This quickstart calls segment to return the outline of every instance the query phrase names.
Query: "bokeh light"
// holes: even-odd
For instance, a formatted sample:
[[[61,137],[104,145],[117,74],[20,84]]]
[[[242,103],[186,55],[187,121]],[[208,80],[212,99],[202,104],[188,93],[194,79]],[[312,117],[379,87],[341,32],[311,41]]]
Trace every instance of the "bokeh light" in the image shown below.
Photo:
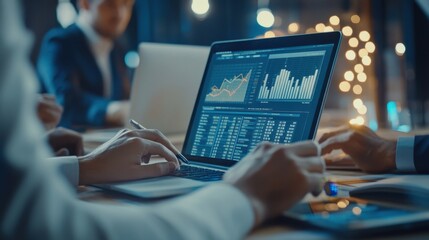
[[[339,25],[340,21],[339,17],[335,15],[333,17],[332,15],[329,19],[330,24],[335,26]]]
[[[403,43],[397,43],[395,47],[395,51],[398,56],[400,56],[404,55],[405,51],[406,51],[406,47],[405,46]]]
[[[362,105],[363,107],[363,101],[359,98],[357,98],[353,100],[353,106],[357,109],[361,107]]]
[[[368,56],[369,53],[368,52],[365,48],[363,48],[358,51],[358,55],[362,58],[365,56]]]
[[[359,42],[357,38],[356,37],[352,37],[351,39],[350,37],[348,44],[349,42],[350,47],[356,48],[359,44]]]
[[[353,30],[350,26],[346,26],[342,28],[342,33],[346,36],[351,36],[353,34]]]
[[[367,77],[366,73],[362,72],[361,72],[357,74],[357,80],[360,82],[366,82],[367,78]]]
[[[365,44],[365,49],[370,53],[374,53],[374,52],[376,48],[375,44],[372,42],[370,41]]]
[[[361,64],[357,64],[354,66],[354,70],[356,73],[360,73],[364,71],[364,66]]]
[[[344,75],[344,79],[348,81],[353,81],[354,79],[354,73],[351,71],[346,71]]]
[[[273,26],[275,21],[275,18],[270,9],[266,8],[262,8],[258,10],[257,15],[257,21],[260,26],[267,28],[269,28]]]
[[[353,86],[353,94],[354,92],[357,96],[358,95],[362,94],[363,89],[362,88],[360,85],[357,85]]]
[[[356,24],[360,22],[360,18],[359,15],[352,15],[351,18],[351,22]]]
[[[368,31],[361,31],[359,34],[359,39],[362,41],[366,42],[370,40],[370,35]]]
[[[206,15],[208,12],[210,8],[210,5],[208,0],[193,0],[191,6],[192,11],[196,14],[199,15]]]
[[[339,87],[340,91],[345,92],[346,92],[350,91],[351,87],[350,83],[346,81],[342,81],[339,85]]]
[[[272,31],[267,31],[266,33],[265,31],[264,37],[267,38],[271,38],[276,36],[274,32]]]
[[[299,24],[295,22],[294,22],[290,24],[289,23],[288,30],[290,33],[295,33],[299,31]]]
[[[317,24],[316,24],[315,28],[317,32],[324,32],[325,26],[323,23],[319,23]]]
[[[364,56],[362,59],[362,64],[366,66],[367,66],[371,65],[371,61],[372,62],[370,57],[368,56]]]
[[[351,61],[354,60],[355,60],[356,56],[356,53],[352,50],[348,50],[345,55],[347,59]]]

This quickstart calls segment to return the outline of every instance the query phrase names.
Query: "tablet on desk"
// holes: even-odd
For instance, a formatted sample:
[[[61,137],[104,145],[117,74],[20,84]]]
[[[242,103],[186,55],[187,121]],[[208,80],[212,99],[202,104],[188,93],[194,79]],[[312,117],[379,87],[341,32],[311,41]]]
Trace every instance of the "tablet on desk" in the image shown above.
[[[284,214],[287,219],[308,225],[327,230],[344,237],[360,237],[383,233],[386,233],[421,228],[429,224],[429,209],[425,209],[409,206],[408,207],[372,201],[368,201],[355,198],[333,198],[329,200],[298,204]]]

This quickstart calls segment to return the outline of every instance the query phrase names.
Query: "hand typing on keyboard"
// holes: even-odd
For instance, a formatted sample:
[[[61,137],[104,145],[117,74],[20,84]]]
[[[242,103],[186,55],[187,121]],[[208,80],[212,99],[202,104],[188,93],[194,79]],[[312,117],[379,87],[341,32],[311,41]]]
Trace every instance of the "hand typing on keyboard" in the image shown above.
[[[326,133],[321,137],[319,141],[322,148],[322,153],[327,155],[335,150],[341,150],[345,153],[342,157],[343,161],[356,164],[360,169],[366,172],[375,173],[390,172],[396,169],[396,156],[397,140],[385,139],[379,136],[369,128],[363,125],[356,126],[351,125],[349,126],[341,127],[331,132]]]
[[[149,178],[167,175],[179,168],[179,163],[177,158],[173,152],[175,149],[173,145],[163,134],[156,130],[145,129],[132,131],[124,129],[120,131],[111,139],[87,155],[79,157],[79,184],[90,184]],[[166,162],[149,163],[152,155],[158,155],[165,158]]]

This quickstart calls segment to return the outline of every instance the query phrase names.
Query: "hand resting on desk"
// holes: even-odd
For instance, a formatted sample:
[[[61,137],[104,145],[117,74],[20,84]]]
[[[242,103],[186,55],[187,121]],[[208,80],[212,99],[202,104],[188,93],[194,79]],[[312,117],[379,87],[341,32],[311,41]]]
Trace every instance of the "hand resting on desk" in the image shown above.
[[[64,156],[73,155],[80,156],[84,154],[83,142],[82,137],[79,133],[69,129],[61,128],[63,127],[58,127],[48,131],[45,136],[49,145],[57,157]]]

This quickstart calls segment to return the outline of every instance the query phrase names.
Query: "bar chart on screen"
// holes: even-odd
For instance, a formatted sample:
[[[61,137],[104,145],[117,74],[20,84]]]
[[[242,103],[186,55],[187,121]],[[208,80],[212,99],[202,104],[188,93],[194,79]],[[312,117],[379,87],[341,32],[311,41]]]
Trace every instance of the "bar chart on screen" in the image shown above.
[[[315,51],[311,52],[303,52],[272,55],[270,58],[270,65],[268,70],[265,75],[264,79],[258,93],[258,100],[263,101],[311,101],[313,97],[315,90],[325,52],[323,51]]]

